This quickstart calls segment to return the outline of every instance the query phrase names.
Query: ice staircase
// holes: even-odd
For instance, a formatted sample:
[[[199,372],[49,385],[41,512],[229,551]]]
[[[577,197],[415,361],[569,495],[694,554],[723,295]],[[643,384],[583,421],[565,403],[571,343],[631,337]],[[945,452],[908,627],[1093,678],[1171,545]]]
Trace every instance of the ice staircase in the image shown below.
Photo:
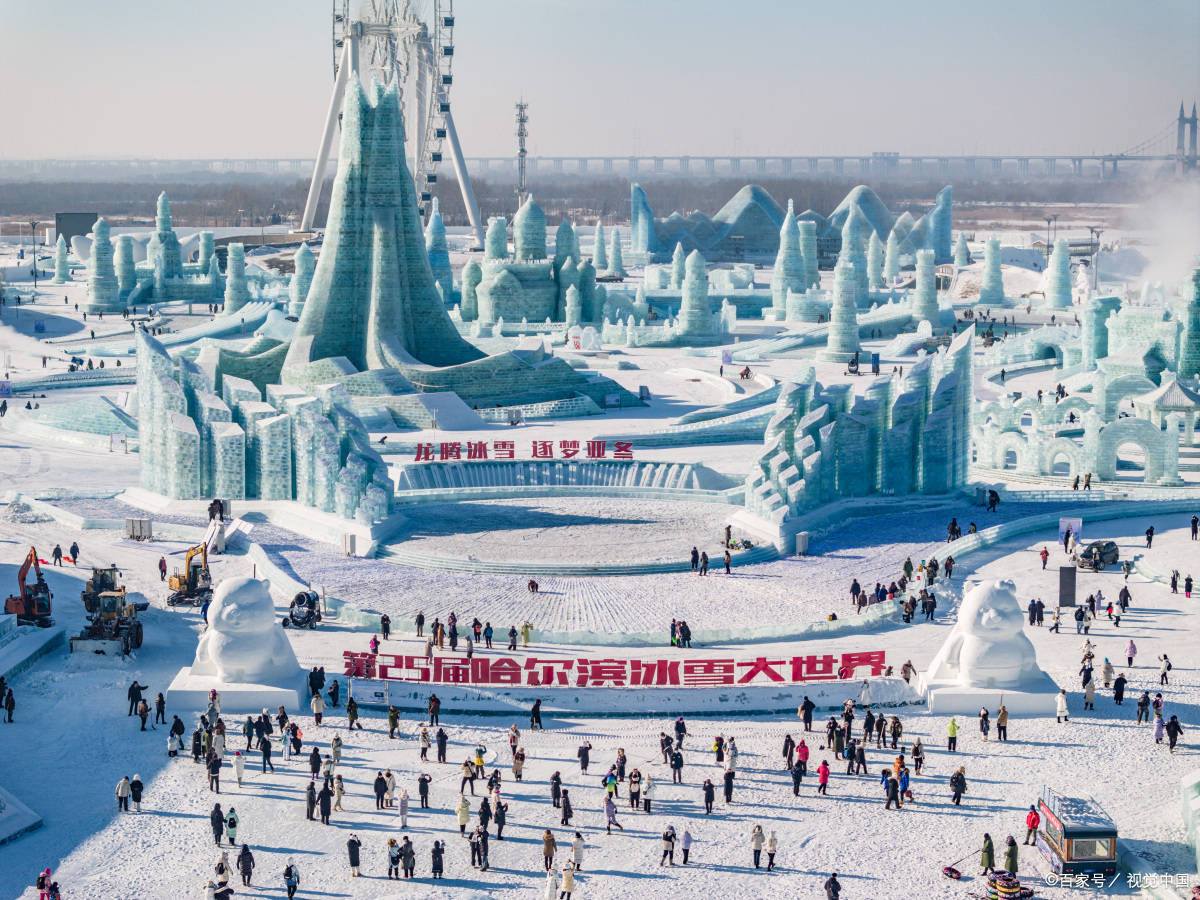
[[[544,563],[513,561],[491,561],[439,556],[405,550],[402,546],[381,546],[376,553],[376,557],[398,565],[422,569],[477,574],[495,574],[525,576],[601,576],[662,574],[689,572],[691,568],[689,559],[640,563],[620,563],[589,565],[572,565],[566,562]],[[736,570],[749,565],[770,561],[779,558],[779,552],[774,545],[763,545],[747,551],[732,552],[732,566]],[[716,572],[723,564],[715,558],[709,565]]]
[[[640,461],[578,462],[557,460],[553,461],[504,461],[416,464],[396,467],[395,474],[397,492],[497,487],[579,486],[609,487],[633,489],[700,489],[699,467],[690,463],[657,463]],[[456,498],[448,495],[445,500],[452,503]]]

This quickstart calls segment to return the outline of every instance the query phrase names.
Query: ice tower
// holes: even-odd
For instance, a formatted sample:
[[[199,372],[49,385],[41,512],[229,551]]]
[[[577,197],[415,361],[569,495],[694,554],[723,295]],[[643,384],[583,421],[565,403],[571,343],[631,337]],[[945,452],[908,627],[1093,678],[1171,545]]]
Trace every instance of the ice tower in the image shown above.
[[[818,265],[817,238],[816,223],[807,219],[799,222],[800,246],[802,252],[806,287],[813,288],[820,288],[820,279]]]
[[[867,259],[862,240],[859,217],[853,208],[844,223],[842,234],[842,243],[838,261],[844,258],[853,266],[855,278],[855,302],[858,308],[865,308],[868,304],[868,282]]]
[[[987,304],[1002,304],[1005,298],[1002,278],[1000,256],[1000,241],[996,238],[990,238],[985,245],[984,273],[980,291],[980,302]]]
[[[711,336],[714,332],[711,310],[708,295],[708,280],[705,260],[698,250],[694,250],[686,257],[681,303],[678,319],[678,333],[685,338],[701,336]]]
[[[847,256],[844,252],[839,257],[834,272],[833,301],[830,316],[826,349],[819,355],[824,359],[841,362],[849,361],[859,349],[859,332],[855,299],[857,288],[857,276]]]
[[[297,318],[301,315],[313,277],[315,265],[314,255],[306,243],[302,243],[294,255],[294,272],[289,287],[288,315]]]
[[[1045,307],[1051,309],[1067,309],[1072,307],[1072,287],[1070,277],[1070,253],[1068,241],[1064,238],[1055,242],[1046,274]]]
[[[685,254],[680,243],[677,243],[672,257],[672,267],[670,283],[671,288],[678,289],[682,288],[683,281],[686,273]]]
[[[53,282],[59,284],[64,283],[70,280],[70,272],[68,262],[68,253],[67,244],[64,236],[60,233],[56,242],[55,257],[55,273]]]
[[[960,232],[955,246],[954,257],[954,264],[958,267],[966,267],[972,262],[964,232]]]
[[[482,270],[479,264],[472,258],[464,266],[461,273],[461,295],[460,316],[464,322],[474,321],[478,318],[477,290],[482,278]]]
[[[786,301],[788,290],[801,293],[807,288],[805,266],[806,261],[801,248],[801,232],[795,219],[793,203],[789,200],[787,211],[780,231],[779,246],[771,279],[772,309],[776,319],[783,320],[786,314]]]
[[[603,272],[607,270],[608,264],[605,243],[605,235],[602,222],[598,221],[595,226],[592,263],[597,272]]]
[[[115,249],[115,270],[118,283],[119,296],[123,305],[136,286],[136,268],[133,252],[133,238],[129,235],[119,235],[116,240]]]
[[[113,263],[113,248],[110,238],[110,228],[106,220],[101,216],[94,225],[92,232],[93,237],[89,267],[89,297],[84,308],[89,312],[118,311],[122,308],[119,298],[118,284]]]
[[[530,194],[513,219],[514,258],[516,262],[531,262],[546,260],[546,218],[545,213]]]
[[[453,293],[453,279],[447,245],[445,226],[441,217],[437,197],[432,199],[432,211],[424,233],[427,253],[433,278],[440,291],[443,302],[449,303]]]
[[[935,327],[939,324],[940,313],[938,303],[935,263],[935,252],[930,249],[923,249],[916,252],[916,286],[912,296],[912,314],[914,322],[928,321]]]
[[[403,126],[396,85],[374,85],[370,99],[356,78],[346,86],[337,177],[333,186],[324,241],[307,299],[284,365],[284,373],[318,360],[341,357],[358,370],[390,367],[396,364],[453,365],[480,358],[482,354],[459,336],[436,291],[419,222],[414,185],[405,163]]]
[[[883,276],[886,285],[892,285],[900,270],[900,236],[895,227],[890,231],[886,244],[886,249]]]
[[[877,233],[872,228],[869,240],[867,254],[868,284],[872,290],[880,290],[884,288],[883,277],[883,249]]]
[[[927,247],[934,250],[936,264],[951,262],[952,194],[952,187],[947,185],[936,195],[934,208],[928,213],[930,225],[927,235]]]
[[[646,255],[658,253],[661,249],[658,243],[653,211],[648,202],[645,192],[639,184],[633,183],[631,187],[631,248],[634,253]]]
[[[240,243],[232,243],[228,245],[228,251],[226,267],[226,279],[223,310],[225,314],[232,314],[238,312],[245,304],[249,297],[249,291],[246,276],[244,245]]]
[[[614,229],[611,238],[611,243],[607,270],[605,274],[623,278],[626,274],[623,265],[623,257],[621,243],[621,237],[619,229]]]

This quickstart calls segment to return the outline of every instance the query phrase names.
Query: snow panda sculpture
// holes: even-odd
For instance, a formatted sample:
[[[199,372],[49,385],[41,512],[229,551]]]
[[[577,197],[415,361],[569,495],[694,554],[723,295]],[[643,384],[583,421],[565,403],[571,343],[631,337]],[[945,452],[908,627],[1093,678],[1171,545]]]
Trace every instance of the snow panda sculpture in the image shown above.
[[[999,580],[977,585],[963,599],[954,628],[929,667],[927,678],[931,683],[956,684],[964,687],[1017,689],[1039,680],[1043,676],[1037,664],[1033,645],[1023,631],[1024,614],[1017,602],[1015,584],[1010,580]]]
[[[247,684],[292,686],[300,669],[295,653],[277,619],[266,581],[245,577],[225,579],[215,589],[208,611],[208,628],[200,637],[191,675],[214,677],[227,684]]]

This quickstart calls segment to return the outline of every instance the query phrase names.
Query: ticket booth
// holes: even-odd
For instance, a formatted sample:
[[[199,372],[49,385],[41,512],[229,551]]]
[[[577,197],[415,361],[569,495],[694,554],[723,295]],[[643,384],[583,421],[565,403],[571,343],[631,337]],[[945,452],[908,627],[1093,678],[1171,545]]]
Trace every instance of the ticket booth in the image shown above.
[[[1117,871],[1117,827],[1094,799],[1065,797],[1044,786],[1037,808],[1042,820],[1035,844],[1056,873],[1114,876]]]

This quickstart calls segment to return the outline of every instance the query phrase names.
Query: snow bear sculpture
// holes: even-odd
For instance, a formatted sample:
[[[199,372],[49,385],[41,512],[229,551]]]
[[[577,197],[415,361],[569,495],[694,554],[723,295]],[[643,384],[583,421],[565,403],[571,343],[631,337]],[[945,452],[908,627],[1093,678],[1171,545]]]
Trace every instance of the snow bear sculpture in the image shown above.
[[[277,619],[266,581],[244,577],[225,579],[217,586],[208,610],[208,628],[200,638],[190,675],[213,677],[227,684],[252,684],[292,687],[301,668],[290,643]]]
[[[977,585],[963,599],[955,626],[929,667],[927,679],[930,683],[955,684],[964,687],[1017,689],[1039,683],[1045,677],[1037,665],[1033,645],[1023,631],[1024,614],[1017,602],[1015,586],[1011,580],[999,580]]]

